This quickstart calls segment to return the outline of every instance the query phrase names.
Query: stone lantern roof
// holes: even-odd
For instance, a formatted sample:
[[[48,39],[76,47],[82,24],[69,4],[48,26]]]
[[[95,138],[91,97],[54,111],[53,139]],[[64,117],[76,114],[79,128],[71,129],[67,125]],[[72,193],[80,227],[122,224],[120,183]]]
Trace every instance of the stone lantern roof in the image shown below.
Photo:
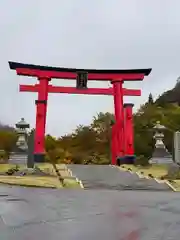
[[[167,128],[159,123],[161,122],[159,121],[157,121],[155,126],[152,128],[155,130],[160,130],[158,131],[164,130]]]
[[[30,125],[26,122],[24,118],[20,118],[22,119],[16,124],[16,128],[25,129],[30,127]]]

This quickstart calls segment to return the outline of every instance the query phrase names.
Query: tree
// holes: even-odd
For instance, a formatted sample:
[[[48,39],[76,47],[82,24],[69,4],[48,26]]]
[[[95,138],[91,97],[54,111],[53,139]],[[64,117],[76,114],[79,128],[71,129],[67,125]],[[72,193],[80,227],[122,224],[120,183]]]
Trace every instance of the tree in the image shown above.
[[[57,139],[49,135],[47,135],[45,139],[45,147],[47,152],[51,151],[49,150],[54,150],[55,149],[57,144],[56,140]]]
[[[111,155],[110,147],[111,143],[111,129],[112,123],[114,120],[114,115],[110,113],[104,113],[100,112],[97,116],[93,117],[93,121],[91,125],[91,126],[97,134],[96,141],[96,143],[98,147],[98,151],[99,155],[104,155],[104,158],[108,159],[108,163]]]
[[[49,150],[47,153],[49,158],[49,162],[57,164],[58,162],[59,164],[59,160],[60,162],[62,158],[63,160],[65,156],[65,153],[63,149],[57,148],[56,148]]]
[[[153,104],[154,102],[152,94],[150,92],[148,99],[148,104]]]
[[[91,125],[92,128],[98,133],[102,133],[109,132],[111,124],[114,120],[114,115],[110,113],[107,112],[105,113],[100,112],[100,113],[93,117],[93,121]]]
[[[9,130],[1,130],[0,133],[0,149],[6,150],[5,151],[8,155],[12,150],[16,143],[17,139],[17,135],[15,131]]]

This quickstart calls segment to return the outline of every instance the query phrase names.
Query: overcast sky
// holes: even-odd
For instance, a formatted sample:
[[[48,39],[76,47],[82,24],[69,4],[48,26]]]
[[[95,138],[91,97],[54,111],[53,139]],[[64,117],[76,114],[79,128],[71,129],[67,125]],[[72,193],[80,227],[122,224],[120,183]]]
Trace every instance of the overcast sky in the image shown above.
[[[1,73],[0,82],[0,121],[13,125],[23,116],[34,128],[35,120],[35,106],[34,102],[37,97],[35,93],[18,93],[18,87],[20,83],[35,83],[37,79],[16,76],[14,71],[9,70],[8,65],[9,60],[33,64],[80,68],[103,68],[107,69],[114,68],[120,69],[129,68],[153,68],[150,76],[145,78],[144,82],[125,84],[130,88],[142,88],[142,97],[133,97],[125,98],[125,102],[134,102],[136,107],[145,102],[151,91],[154,97],[174,86],[177,78],[180,74],[180,0],[174,0],[29,0],[0,0],[0,69]],[[101,111],[108,111],[113,112],[113,97],[51,94],[49,98],[47,122],[47,132],[58,136],[71,131],[79,124],[87,124],[91,122],[92,116]],[[64,80],[52,80],[53,84],[72,86],[75,82]],[[111,86],[109,84],[94,82],[89,86]]]

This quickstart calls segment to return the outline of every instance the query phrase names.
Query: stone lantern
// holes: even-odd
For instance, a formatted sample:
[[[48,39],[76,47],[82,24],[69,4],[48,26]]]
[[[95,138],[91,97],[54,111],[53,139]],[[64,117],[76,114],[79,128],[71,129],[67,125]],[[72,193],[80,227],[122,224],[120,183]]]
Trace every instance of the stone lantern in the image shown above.
[[[21,118],[21,120],[14,126],[16,126],[16,130],[18,137],[16,144],[16,145],[13,152],[11,152],[9,159],[9,161],[10,163],[19,165],[20,164],[27,164],[28,154],[28,146],[27,142],[28,134],[27,129],[31,126],[23,119],[25,118]]]
[[[30,126],[29,124],[25,122],[24,118],[20,118],[22,119],[16,124],[16,131],[18,135],[18,139],[16,143],[16,147],[17,146],[19,150],[26,152],[28,148],[27,141],[27,130]]]
[[[166,130],[166,127],[162,125],[161,125],[159,121],[157,121],[155,127],[154,125],[153,129],[155,133],[154,136],[155,142],[155,146],[154,151],[152,157],[149,162],[151,164],[169,164],[173,163],[172,157],[171,155],[166,148],[163,141],[164,139],[164,130]]]

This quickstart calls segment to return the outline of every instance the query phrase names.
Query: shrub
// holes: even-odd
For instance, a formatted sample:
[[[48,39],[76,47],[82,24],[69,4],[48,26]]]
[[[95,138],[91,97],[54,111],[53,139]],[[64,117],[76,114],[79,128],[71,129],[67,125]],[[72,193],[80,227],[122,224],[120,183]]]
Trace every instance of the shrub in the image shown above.
[[[12,175],[16,172],[19,171],[19,166],[17,164],[15,167],[8,169],[9,170],[5,173],[8,175]]]
[[[173,180],[178,179],[176,180],[180,179],[180,171],[178,170],[174,171],[168,171],[168,173],[164,176],[166,180],[167,179]]]
[[[141,156],[137,156],[135,161],[135,165],[146,166],[150,165],[149,164],[149,162],[147,158],[146,159],[144,155],[139,155]]]
[[[75,154],[77,155],[73,155],[72,158],[72,162],[75,164],[81,164],[83,162],[84,158],[84,156],[80,154]]]
[[[168,180],[169,183],[174,183],[174,181],[172,180]]]

